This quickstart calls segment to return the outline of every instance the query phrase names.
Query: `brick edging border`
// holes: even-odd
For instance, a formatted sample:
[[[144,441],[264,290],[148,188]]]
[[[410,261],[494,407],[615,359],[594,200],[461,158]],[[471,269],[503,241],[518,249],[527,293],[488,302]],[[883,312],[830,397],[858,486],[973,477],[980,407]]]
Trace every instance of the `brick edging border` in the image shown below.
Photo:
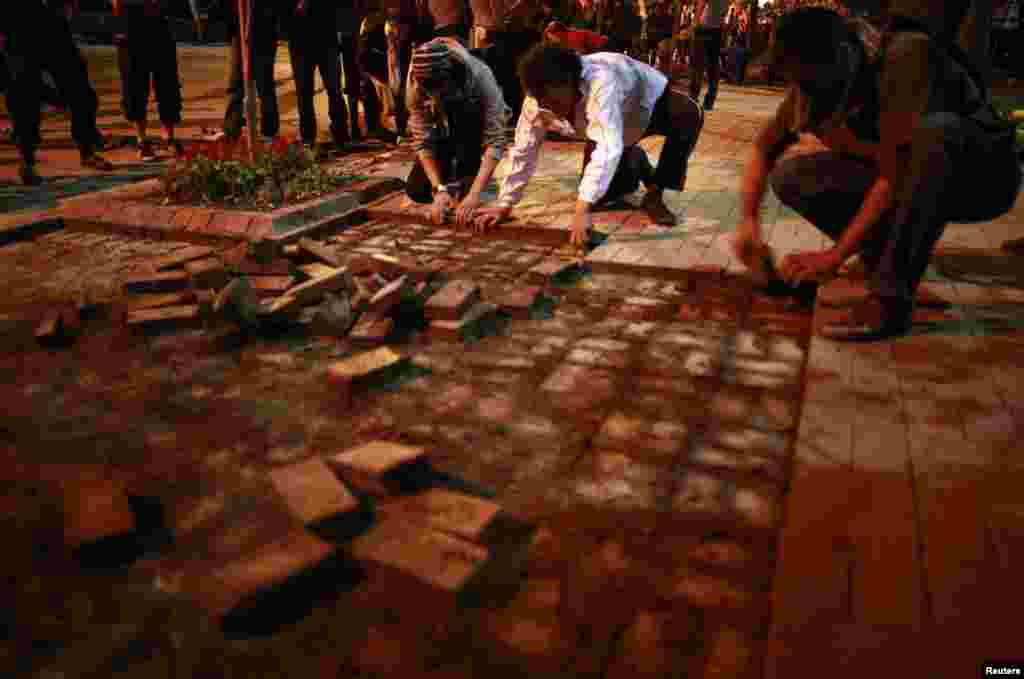
[[[54,216],[64,227],[82,231],[117,232],[143,238],[176,240],[200,243],[268,239],[286,241],[325,226],[343,221],[347,215],[402,189],[405,183],[399,179],[388,177],[367,180],[319,199],[273,211],[268,213],[217,209],[201,207],[161,206],[130,199],[137,196],[149,196],[159,185],[159,179],[140,182],[107,194],[107,200],[77,200],[54,211]]]

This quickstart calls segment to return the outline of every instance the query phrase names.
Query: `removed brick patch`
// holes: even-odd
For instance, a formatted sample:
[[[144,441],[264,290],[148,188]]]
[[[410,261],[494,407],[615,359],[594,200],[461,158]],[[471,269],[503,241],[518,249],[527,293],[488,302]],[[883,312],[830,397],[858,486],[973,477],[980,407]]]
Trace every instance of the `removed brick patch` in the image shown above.
[[[425,316],[432,321],[457,321],[475,304],[479,301],[481,294],[480,287],[471,281],[458,279],[449,282],[430,298],[425,305]]]
[[[148,330],[153,329],[158,329],[188,327],[195,327],[201,324],[202,317],[199,305],[183,305],[162,308],[131,311],[126,316],[126,322],[129,327]]]
[[[124,292],[128,294],[143,293],[162,293],[182,291],[189,287],[191,280],[187,271],[170,271],[170,272],[150,274],[135,276],[125,279],[123,283]]]
[[[355,497],[322,460],[315,458],[303,462],[271,470],[270,475],[271,482],[291,512],[307,525],[325,519],[356,510],[359,504]]]
[[[367,444],[347,450],[331,458],[329,462],[352,487],[364,492],[380,496],[385,495],[413,482],[415,476],[428,462],[426,450],[421,447],[409,446],[386,441],[374,441]]]
[[[464,339],[469,333],[494,316],[499,309],[496,305],[482,301],[477,303],[465,313],[461,319],[452,321],[446,320],[433,320],[429,325],[428,332],[431,338],[445,340],[443,339],[455,340]]]

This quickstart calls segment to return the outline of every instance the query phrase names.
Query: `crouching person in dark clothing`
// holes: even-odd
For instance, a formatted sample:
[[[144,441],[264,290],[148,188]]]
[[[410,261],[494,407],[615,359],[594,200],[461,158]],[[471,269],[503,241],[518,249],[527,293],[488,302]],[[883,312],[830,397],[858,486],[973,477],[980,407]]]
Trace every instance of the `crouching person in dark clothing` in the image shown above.
[[[413,52],[407,83],[407,106],[409,113],[409,129],[419,157],[407,180],[407,193],[412,200],[424,204],[432,203],[431,219],[440,225],[454,209],[458,225],[469,225],[479,206],[482,192],[489,182],[508,145],[508,125],[510,113],[494,75],[486,64],[472,55],[455,39],[442,37],[427,42]]]
[[[139,158],[144,161],[156,159],[155,151],[147,139],[147,112],[151,82],[155,92],[162,129],[163,146],[177,157],[183,156],[183,148],[175,137],[175,127],[181,123],[182,101],[176,46],[166,15],[166,0],[112,0],[114,15],[118,17],[120,31],[116,38],[122,88],[122,105],[126,119],[134,125],[137,137]],[[201,17],[195,12],[194,19],[198,23]]]
[[[928,26],[897,16],[881,36],[864,22],[847,20],[825,8],[801,8],[783,17],[777,25],[775,58],[791,86],[774,119],[759,133],[743,184],[743,219],[735,241],[737,257],[763,278],[771,277],[770,253],[760,240],[759,207],[767,185],[787,204],[836,241],[830,250],[793,254],[782,262],[781,277],[791,282],[827,279],[851,256],[859,253],[867,272],[867,293],[862,299],[853,299],[845,317],[818,330],[825,337],[842,340],[871,339],[903,334],[910,330],[914,295],[947,222],[989,221],[1012,208],[1021,185],[1021,171],[1013,151],[1011,128],[999,122],[984,85],[966,58],[950,41],[962,16],[948,17],[944,26]],[[776,161],[801,133],[811,133],[821,141],[819,148]]]
[[[67,7],[73,3],[53,0],[47,6],[40,0],[0,3],[0,30],[5,38],[10,76],[8,87],[8,102],[13,105],[10,111],[22,161],[18,172],[24,184],[35,185],[42,181],[36,170],[36,151],[40,143],[41,95],[43,88],[43,71],[49,72],[72,114],[72,136],[80,151],[82,166],[105,171],[113,169],[111,164],[96,152],[104,143],[97,126],[98,99],[90,81],[87,65],[74,41],[69,25]]]

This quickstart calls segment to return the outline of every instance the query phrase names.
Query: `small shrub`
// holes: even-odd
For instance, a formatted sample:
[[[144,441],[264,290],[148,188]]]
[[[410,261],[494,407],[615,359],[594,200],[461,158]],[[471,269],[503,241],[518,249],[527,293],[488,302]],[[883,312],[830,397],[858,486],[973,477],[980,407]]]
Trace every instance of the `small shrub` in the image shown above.
[[[203,142],[190,149],[183,159],[170,163],[163,177],[162,199],[165,204],[212,204],[239,208],[252,207],[264,209],[312,199],[339,189],[347,184],[366,179],[365,177],[331,172],[323,167],[312,152],[293,140],[278,137],[270,147],[257,146],[252,160],[245,141],[231,141]]]

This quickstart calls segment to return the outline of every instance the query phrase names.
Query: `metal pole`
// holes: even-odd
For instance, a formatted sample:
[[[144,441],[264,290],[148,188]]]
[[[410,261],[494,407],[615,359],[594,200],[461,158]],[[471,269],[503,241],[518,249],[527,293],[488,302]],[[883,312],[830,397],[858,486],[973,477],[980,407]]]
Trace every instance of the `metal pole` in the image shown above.
[[[253,48],[252,40],[253,28],[253,0],[238,0],[239,16],[240,44],[245,86],[248,151],[250,161],[255,161],[257,115],[256,96],[256,91],[251,60]]]

